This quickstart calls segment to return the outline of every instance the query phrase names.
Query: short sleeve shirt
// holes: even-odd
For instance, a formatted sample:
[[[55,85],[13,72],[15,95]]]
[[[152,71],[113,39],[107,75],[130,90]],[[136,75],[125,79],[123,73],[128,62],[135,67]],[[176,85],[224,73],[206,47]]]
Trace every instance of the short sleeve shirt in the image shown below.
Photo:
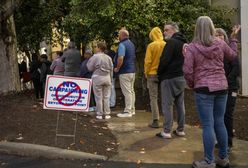
[[[121,56],[125,56],[126,49],[124,45],[125,44],[120,43],[118,47],[118,57]]]

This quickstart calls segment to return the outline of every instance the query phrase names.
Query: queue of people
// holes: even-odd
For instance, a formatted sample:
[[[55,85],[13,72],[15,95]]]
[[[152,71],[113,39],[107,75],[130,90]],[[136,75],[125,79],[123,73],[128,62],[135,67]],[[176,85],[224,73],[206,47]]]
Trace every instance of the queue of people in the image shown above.
[[[192,42],[188,43],[184,35],[181,33],[177,24],[173,22],[165,23],[163,34],[159,27],[153,28],[149,34],[149,37],[152,42],[147,46],[144,62],[144,73],[147,80],[152,115],[151,120],[148,126],[152,128],[160,128],[159,120],[160,118],[158,100],[160,94],[161,100],[161,108],[163,116],[163,130],[155,135],[160,138],[171,139],[173,134],[181,137],[186,136],[185,129],[185,116],[184,91],[186,87],[193,89],[194,93],[197,110],[202,127],[202,137],[204,149],[204,159],[193,163],[193,168],[215,168],[216,166],[227,167],[229,164],[228,151],[233,145],[233,118],[238,88],[239,90],[238,78],[240,74],[240,64],[237,55],[237,35],[241,26],[235,26],[229,40],[224,29],[214,27],[212,20],[207,16],[202,16],[197,19],[195,26],[194,35]],[[46,55],[41,55],[42,61],[40,64],[35,57],[31,65],[31,71],[37,99],[44,94],[44,84],[47,74],[61,75],[74,77],[91,78],[93,83],[93,92],[90,102],[91,107],[96,106],[96,119],[111,119],[111,111],[110,107],[114,107],[116,102],[114,85],[116,76],[118,75],[121,89],[124,96],[125,106],[122,112],[118,113],[116,117],[131,117],[135,115],[135,91],[134,87],[136,70],[135,65],[136,56],[135,46],[129,38],[129,32],[125,29],[119,30],[119,40],[120,40],[116,54],[110,55],[104,42],[97,42],[94,55],[90,49],[86,50],[84,56],[84,60],[81,64],[81,54],[76,48],[74,42],[70,42],[66,51],[62,52],[57,52],[57,57],[52,63],[48,61]],[[172,131],[173,121],[173,108],[174,104],[176,108],[177,120],[177,128]],[[219,151],[218,155],[215,160],[214,153],[214,147],[218,147]],[[39,88],[43,85],[43,91]]]
[[[152,121],[148,126],[152,128],[159,128],[159,109],[157,103],[159,86],[160,86],[161,104],[161,108],[164,118],[162,131],[156,134],[157,137],[168,139],[172,138],[171,133],[173,133],[177,136],[185,136],[184,126],[185,122],[184,91],[187,86],[194,90],[196,105],[203,131],[202,135],[204,150],[204,159],[199,161],[194,161],[192,166],[195,168],[215,168],[216,166],[225,167],[229,166],[228,154],[233,144],[233,115],[235,107],[237,92],[239,87],[238,80],[240,73],[240,64],[237,55],[237,35],[241,27],[235,25],[229,40],[224,30],[220,28],[215,29],[213,22],[208,16],[202,16],[197,19],[195,28],[193,41],[188,44],[184,36],[180,33],[178,25],[173,22],[165,23],[164,28],[164,39],[166,40],[161,39],[161,30],[157,27],[152,29],[149,36],[152,41],[147,47],[144,65],[144,72],[147,79],[147,87],[149,91],[150,101],[152,116]],[[177,120],[177,126],[176,130],[172,131],[173,119],[173,108],[174,104],[176,108]],[[218,157],[214,158],[214,147],[219,149]]]
[[[228,87],[227,77],[224,69],[225,59],[226,59],[232,62],[237,58],[237,42],[236,36],[240,29],[240,26],[235,26],[231,35],[229,45],[223,40],[216,37],[218,34],[211,19],[207,16],[202,16],[197,19],[195,29],[193,41],[185,48],[185,56],[183,69],[185,78],[189,87],[194,89],[197,109],[203,130],[202,139],[203,137],[204,151],[204,160],[193,162],[193,167],[200,167],[213,168],[217,165],[223,167],[229,166],[228,151],[228,135],[224,118],[227,107]],[[214,159],[214,148],[217,140],[217,142],[219,149],[218,155],[216,159]],[[236,74],[233,80],[238,80]],[[228,122],[233,122],[229,120]]]

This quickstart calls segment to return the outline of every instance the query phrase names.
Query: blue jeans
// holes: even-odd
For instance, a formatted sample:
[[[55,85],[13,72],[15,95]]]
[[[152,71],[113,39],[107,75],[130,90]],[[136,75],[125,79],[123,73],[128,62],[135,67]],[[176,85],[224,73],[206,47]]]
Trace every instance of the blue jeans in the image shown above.
[[[214,152],[215,140],[216,138],[219,146],[219,157],[223,159],[227,157],[228,138],[226,128],[224,122],[224,117],[226,105],[227,98],[227,94],[221,95],[210,95],[199,93],[195,93],[195,96],[197,109],[200,119],[202,125],[203,133],[202,133],[204,149],[204,154],[205,160],[209,163],[215,162],[214,161]]]

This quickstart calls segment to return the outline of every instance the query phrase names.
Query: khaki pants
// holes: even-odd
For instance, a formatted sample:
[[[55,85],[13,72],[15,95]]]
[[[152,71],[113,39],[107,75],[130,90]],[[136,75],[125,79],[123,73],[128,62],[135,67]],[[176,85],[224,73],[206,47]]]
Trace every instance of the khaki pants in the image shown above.
[[[149,91],[150,103],[152,114],[152,120],[159,120],[159,116],[158,99],[158,85],[159,83],[157,75],[149,75],[151,76],[147,76],[147,87]]]
[[[120,74],[119,77],[121,89],[123,94],[125,98],[125,107],[124,112],[135,113],[135,96],[134,87],[135,77],[135,73],[128,73],[126,74]]]
[[[96,111],[97,115],[106,115],[110,114],[109,99],[110,99],[111,89],[111,81],[110,76],[92,76],[93,85],[93,89],[95,98],[96,106]]]

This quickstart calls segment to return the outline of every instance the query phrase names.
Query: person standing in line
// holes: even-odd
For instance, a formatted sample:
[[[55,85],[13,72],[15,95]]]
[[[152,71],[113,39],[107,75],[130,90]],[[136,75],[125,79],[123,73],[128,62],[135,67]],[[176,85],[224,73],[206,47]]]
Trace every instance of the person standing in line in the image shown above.
[[[42,84],[40,80],[40,72],[39,70],[41,66],[41,62],[38,59],[38,55],[34,53],[32,55],[32,61],[30,65],[31,80],[32,80],[35,92],[35,95],[37,99],[43,99],[43,93]]]
[[[164,119],[163,130],[155,135],[162,138],[167,138],[169,139],[173,137],[171,135],[173,123],[173,106],[175,103],[177,115],[177,121],[178,127],[172,132],[178,136],[185,136],[184,128],[185,122],[185,116],[184,95],[184,91],[186,86],[186,82],[183,76],[183,70],[182,70],[184,59],[183,52],[182,54],[184,44],[186,43],[186,39],[183,34],[179,33],[179,28],[177,24],[173,22],[165,23],[164,30],[164,34],[166,41],[166,45],[160,58],[160,61],[158,69],[158,75],[160,83],[161,91],[161,101],[162,111],[164,115]]]
[[[85,51],[84,56],[84,60],[81,64],[80,71],[80,77],[90,79],[92,78],[92,72],[89,71],[87,67],[87,64],[89,60],[92,56],[92,50],[88,49],[86,50]],[[95,111],[95,105],[96,107],[95,99],[93,91],[93,85],[91,88],[90,102],[89,107],[90,105],[89,110],[91,112]]]
[[[136,114],[135,113],[135,93],[134,89],[135,75],[136,70],[135,65],[135,57],[136,59],[135,52],[135,47],[133,43],[129,40],[129,32],[125,29],[121,29],[119,32],[119,38],[120,42],[118,46],[118,51],[117,56],[118,56],[117,60],[117,64],[115,68],[114,67],[114,72],[118,73],[119,77],[120,84],[122,92],[125,98],[125,108],[123,112],[117,114],[118,117],[131,117]]]
[[[65,64],[65,67],[64,76],[77,77],[79,77],[80,73],[81,60],[81,56],[80,51],[76,49],[75,43],[71,41],[68,45],[68,49],[66,51],[65,50],[61,59]]]
[[[20,64],[18,63],[19,72],[21,84],[21,89],[25,90],[27,89],[26,82],[29,82],[27,81],[26,81],[25,76],[26,78],[25,74],[26,75],[28,71],[27,70],[27,64],[25,60],[26,60],[26,58],[24,55],[22,62]]]
[[[109,100],[111,92],[111,83],[113,72],[113,66],[112,59],[107,55],[103,52],[106,50],[106,44],[103,42],[98,42],[96,48],[96,54],[93,55],[89,60],[87,64],[87,67],[89,71],[93,72],[92,78],[94,95],[95,95],[96,107],[96,114],[97,112],[96,119],[102,120],[104,115],[105,120],[106,119],[110,119],[111,118],[110,113],[111,113],[109,104]]]
[[[152,113],[152,123],[148,125],[150,126],[148,127],[155,128],[159,128],[159,117],[158,98],[158,87],[159,83],[157,73],[160,57],[166,43],[163,39],[163,32],[162,34],[160,27],[156,27],[151,30],[149,37],[152,41],[147,47],[144,64],[144,72],[147,79],[147,87],[149,91],[151,109]]]
[[[111,89],[110,102],[110,108],[115,108],[116,104],[116,96],[115,85],[116,75],[114,71],[113,73],[113,77],[111,85]],[[108,50],[106,50],[106,54],[111,58],[114,66],[115,68],[116,60],[116,55],[115,51],[114,51],[110,49]]]
[[[42,84],[43,93],[43,97],[44,97],[46,82],[47,75],[52,75],[53,73],[51,69],[50,68],[51,64],[52,64],[48,59],[47,55],[46,54],[42,54],[41,57],[41,65],[40,72],[41,70],[40,75],[40,81]]]
[[[63,54],[63,52],[59,51],[56,52],[56,57],[54,61],[52,63],[50,67],[50,68],[53,72],[53,75],[58,75],[63,76],[64,74],[65,69],[64,68],[64,64],[61,59],[61,58]]]
[[[238,77],[240,76],[240,64],[239,59],[237,56],[235,59],[231,61],[226,58],[224,58],[224,67],[225,73],[228,83],[228,94],[226,108],[224,119],[225,125],[227,130],[228,138],[228,145],[229,149],[231,149],[233,145],[233,116],[235,109],[237,95],[239,87],[239,81]],[[229,44],[229,40],[227,35],[225,31],[221,28],[216,28],[216,31],[215,36],[220,39],[225,41],[228,45]],[[238,31],[240,30],[240,26],[239,25],[235,27],[234,26],[233,30]],[[235,34],[237,34],[237,32],[232,32]]]
[[[189,87],[194,89],[195,95],[196,105],[203,131],[202,136],[204,148],[204,159],[199,161],[193,161],[193,168],[215,168],[216,166],[227,167],[229,166],[228,151],[228,140],[226,128],[224,122],[224,117],[226,105],[228,84],[226,78],[224,68],[224,56],[228,59],[233,60],[237,55],[237,44],[236,33],[232,33],[229,47],[226,42],[215,37],[215,30],[214,25],[210,17],[206,16],[200,16],[196,22],[193,41],[188,45],[184,52],[185,59],[183,69],[185,78]],[[219,150],[217,159],[214,159],[214,148],[216,139],[219,146]]]

